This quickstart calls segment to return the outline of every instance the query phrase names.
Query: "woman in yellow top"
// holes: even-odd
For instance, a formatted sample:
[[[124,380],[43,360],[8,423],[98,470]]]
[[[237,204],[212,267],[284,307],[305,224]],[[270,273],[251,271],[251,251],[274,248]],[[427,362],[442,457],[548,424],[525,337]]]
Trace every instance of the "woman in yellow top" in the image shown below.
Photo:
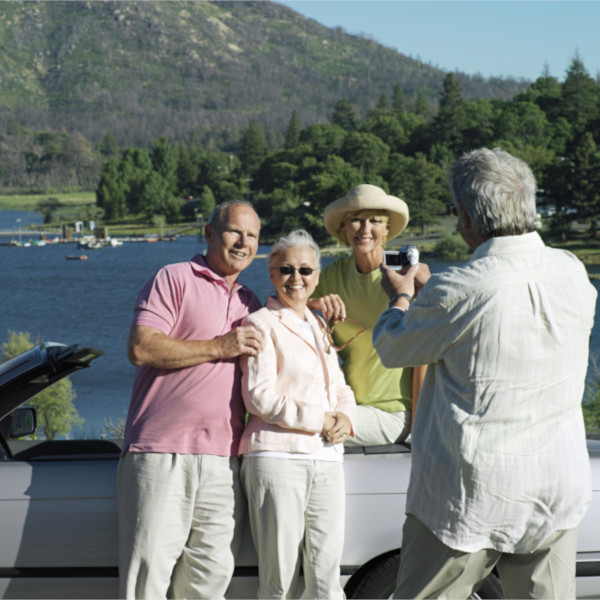
[[[309,305],[312,310],[320,310],[327,321],[335,324],[332,333],[333,340],[338,348],[344,374],[355,395],[358,410],[354,437],[346,441],[346,445],[373,446],[401,442],[410,434],[412,418],[426,369],[421,366],[402,369],[388,369],[383,366],[372,344],[372,330],[380,314],[387,308],[389,299],[380,286],[384,247],[387,241],[401,233],[408,223],[409,213],[406,203],[399,198],[387,195],[381,188],[363,183],[350,190],[346,196],[329,204],[324,211],[324,225],[329,233],[352,249],[352,256],[340,258],[322,269],[320,279]],[[363,334],[357,334],[365,327]]]

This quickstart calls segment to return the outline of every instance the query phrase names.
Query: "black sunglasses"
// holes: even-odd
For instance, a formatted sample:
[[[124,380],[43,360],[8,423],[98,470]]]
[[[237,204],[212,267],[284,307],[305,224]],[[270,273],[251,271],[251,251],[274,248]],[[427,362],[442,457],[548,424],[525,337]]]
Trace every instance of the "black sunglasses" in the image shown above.
[[[285,265],[278,268],[280,275],[293,275],[296,269],[301,276],[310,276],[315,271],[319,270],[317,267],[316,269],[309,267],[301,267],[297,268],[290,265]]]

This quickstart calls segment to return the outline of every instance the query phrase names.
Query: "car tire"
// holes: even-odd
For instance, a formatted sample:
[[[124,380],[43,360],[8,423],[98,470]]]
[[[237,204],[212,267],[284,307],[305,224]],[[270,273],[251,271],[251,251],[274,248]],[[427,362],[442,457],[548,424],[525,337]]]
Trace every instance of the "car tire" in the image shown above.
[[[400,563],[400,554],[392,554],[383,557],[377,561],[362,575],[358,581],[350,581],[345,590],[348,599],[378,599],[391,598],[396,586],[397,575]],[[485,600],[495,600],[504,598],[501,582],[495,574],[490,574],[477,591],[470,597]]]

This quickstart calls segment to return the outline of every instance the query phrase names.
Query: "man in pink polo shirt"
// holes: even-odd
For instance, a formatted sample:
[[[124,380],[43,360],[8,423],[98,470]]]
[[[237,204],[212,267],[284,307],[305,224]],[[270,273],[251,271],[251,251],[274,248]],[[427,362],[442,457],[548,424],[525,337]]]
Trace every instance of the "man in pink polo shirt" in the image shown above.
[[[244,424],[238,357],[243,354],[256,355],[261,346],[260,333],[253,327],[240,325],[245,316],[261,307],[253,292],[236,282],[239,273],[251,263],[256,254],[261,221],[249,203],[235,201],[218,205],[205,231],[208,248],[205,256],[195,255],[191,261],[164,266],[143,288],[137,299],[128,344],[128,355],[136,370],[118,478],[120,598],[167,598],[167,593],[176,598],[223,598],[233,572],[238,516],[244,505],[239,485],[238,446]]]

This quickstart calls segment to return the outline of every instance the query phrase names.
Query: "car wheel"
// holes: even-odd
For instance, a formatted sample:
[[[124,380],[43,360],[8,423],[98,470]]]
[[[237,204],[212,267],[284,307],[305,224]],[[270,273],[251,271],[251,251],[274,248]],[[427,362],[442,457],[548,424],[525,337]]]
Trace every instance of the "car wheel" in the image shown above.
[[[358,598],[371,599],[378,599],[391,598],[396,586],[396,580],[400,562],[400,554],[391,554],[383,557],[377,561],[361,576],[359,581],[350,581],[345,590],[348,599]],[[485,600],[495,600],[504,598],[501,582],[496,575],[490,574],[477,591],[470,598]]]
[[[372,565],[362,576],[358,582],[350,581],[345,590],[347,598],[351,599],[355,598],[374,599],[390,598],[396,586],[396,580],[400,562],[400,554],[391,554],[383,557]]]

